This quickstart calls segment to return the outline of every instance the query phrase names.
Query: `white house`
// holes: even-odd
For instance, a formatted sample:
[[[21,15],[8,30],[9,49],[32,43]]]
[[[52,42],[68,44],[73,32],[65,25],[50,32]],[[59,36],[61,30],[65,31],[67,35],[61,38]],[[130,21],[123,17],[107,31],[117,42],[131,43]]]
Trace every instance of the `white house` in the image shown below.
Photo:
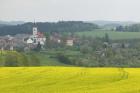
[[[73,39],[70,39],[66,40],[66,45],[69,46],[73,46]]]
[[[33,41],[30,37],[27,41],[28,44],[32,44],[33,42]]]

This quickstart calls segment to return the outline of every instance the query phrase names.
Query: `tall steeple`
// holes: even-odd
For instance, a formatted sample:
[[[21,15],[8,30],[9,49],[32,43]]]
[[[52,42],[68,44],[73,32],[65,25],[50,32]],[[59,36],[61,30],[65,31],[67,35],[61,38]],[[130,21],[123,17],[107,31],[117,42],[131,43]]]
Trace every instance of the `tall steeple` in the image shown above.
[[[38,31],[35,20],[34,19],[33,31],[33,35],[36,36],[37,36]]]
[[[37,26],[36,23],[35,18],[34,21],[33,26],[36,27]]]

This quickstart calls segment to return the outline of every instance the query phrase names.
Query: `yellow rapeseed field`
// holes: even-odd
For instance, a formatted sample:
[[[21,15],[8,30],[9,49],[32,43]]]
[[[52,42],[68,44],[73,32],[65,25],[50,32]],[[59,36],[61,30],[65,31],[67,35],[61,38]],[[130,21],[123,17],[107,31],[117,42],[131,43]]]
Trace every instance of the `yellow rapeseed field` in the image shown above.
[[[11,68],[1,67],[0,70],[0,93],[140,93],[140,69],[138,68],[90,68],[70,67],[25,67]]]

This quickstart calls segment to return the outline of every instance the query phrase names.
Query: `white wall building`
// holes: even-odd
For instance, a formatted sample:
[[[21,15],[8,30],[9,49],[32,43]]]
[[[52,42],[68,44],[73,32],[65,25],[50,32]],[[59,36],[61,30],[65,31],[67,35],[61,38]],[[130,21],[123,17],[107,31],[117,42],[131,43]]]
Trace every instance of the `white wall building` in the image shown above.
[[[67,41],[66,39],[66,45],[69,46],[73,46],[73,40],[72,39],[68,39]]]
[[[30,37],[27,41],[28,44],[32,44],[33,42],[33,41]]]

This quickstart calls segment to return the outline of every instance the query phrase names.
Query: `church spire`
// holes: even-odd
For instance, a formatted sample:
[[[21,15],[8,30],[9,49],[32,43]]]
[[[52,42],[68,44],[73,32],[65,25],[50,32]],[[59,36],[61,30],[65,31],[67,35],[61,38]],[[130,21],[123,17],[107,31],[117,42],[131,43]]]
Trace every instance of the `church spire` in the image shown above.
[[[33,26],[36,27],[37,27],[35,19],[34,20]]]
[[[33,35],[36,36],[38,32],[37,26],[35,21],[34,19],[33,31]]]

